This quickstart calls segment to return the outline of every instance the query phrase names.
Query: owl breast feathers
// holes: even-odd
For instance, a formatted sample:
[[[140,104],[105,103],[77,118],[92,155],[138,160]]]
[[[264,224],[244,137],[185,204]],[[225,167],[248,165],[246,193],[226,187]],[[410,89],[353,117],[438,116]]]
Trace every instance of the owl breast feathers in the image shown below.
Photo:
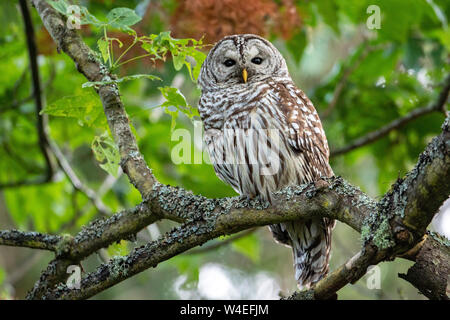
[[[239,194],[251,197],[259,196],[271,202],[273,192],[290,185],[297,185],[334,175],[328,162],[329,151],[326,137],[314,106],[304,93],[296,87],[289,75],[285,61],[277,49],[269,41],[254,35],[236,35],[224,38],[215,45],[204,62],[199,78],[202,94],[199,104],[199,111],[203,121],[205,132],[205,143],[215,170],[218,177],[233,187]],[[300,288],[308,288],[327,274],[331,243],[331,232],[335,221],[318,217],[310,220],[301,220],[269,226],[277,241],[292,247],[294,259],[295,275]]]

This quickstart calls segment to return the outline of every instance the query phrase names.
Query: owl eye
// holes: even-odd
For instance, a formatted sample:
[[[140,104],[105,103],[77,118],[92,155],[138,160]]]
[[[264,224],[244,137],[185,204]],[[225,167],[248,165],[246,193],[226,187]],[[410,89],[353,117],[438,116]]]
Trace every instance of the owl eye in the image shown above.
[[[235,60],[231,59],[227,59],[224,63],[224,64],[226,67],[230,67],[236,64]]]
[[[258,65],[262,63],[263,59],[259,57],[256,57],[252,59],[251,62]]]

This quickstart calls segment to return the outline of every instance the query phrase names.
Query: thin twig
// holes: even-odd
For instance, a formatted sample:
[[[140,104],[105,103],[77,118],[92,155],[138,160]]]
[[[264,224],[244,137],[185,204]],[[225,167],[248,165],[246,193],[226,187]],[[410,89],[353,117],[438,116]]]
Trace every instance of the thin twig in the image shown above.
[[[333,97],[326,110],[321,113],[320,117],[323,119],[329,116],[336,106],[341,94],[343,90],[347,84],[349,77],[353,72],[361,63],[367,56],[371,51],[375,50],[376,47],[367,46],[366,42],[363,42],[364,47],[363,51],[354,63],[347,67],[344,71],[342,76],[334,90]]]
[[[56,251],[58,244],[62,238],[61,236],[43,234],[36,232],[25,232],[17,230],[0,230],[0,245],[12,246],[21,247],[26,247],[36,249],[48,250],[52,251]]]
[[[333,157],[344,154],[373,142],[387,135],[388,133],[405,125],[413,120],[430,113],[437,112],[446,112],[445,108],[450,90],[450,74],[446,79],[444,86],[441,91],[437,100],[437,101],[426,107],[415,109],[406,115],[393,121],[387,125],[379,129],[369,133],[349,144],[343,147],[331,151],[330,157]]]
[[[59,148],[54,141],[50,141],[49,144],[50,149],[56,158],[58,164],[68,178],[70,182],[76,190],[84,194],[101,214],[107,216],[111,215],[110,209],[102,202],[101,198],[98,197],[94,191],[82,183]]]

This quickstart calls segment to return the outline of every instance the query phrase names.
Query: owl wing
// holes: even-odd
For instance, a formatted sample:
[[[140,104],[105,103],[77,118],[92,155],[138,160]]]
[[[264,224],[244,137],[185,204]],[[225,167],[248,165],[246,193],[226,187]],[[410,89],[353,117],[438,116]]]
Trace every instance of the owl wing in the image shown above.
[[[287,135],[289,144],[294,151],[303,154],[303,157],[308,161],[308,165],[313,172],[313,176],[317,177],[334,175],[328,162],[329,158],[329,150],[326,136],[323,129],[320,119],[313,105],[304,92],[299,89],[292,83],[278,83],[278,89],[280,108],[285,117],[287,126]]]

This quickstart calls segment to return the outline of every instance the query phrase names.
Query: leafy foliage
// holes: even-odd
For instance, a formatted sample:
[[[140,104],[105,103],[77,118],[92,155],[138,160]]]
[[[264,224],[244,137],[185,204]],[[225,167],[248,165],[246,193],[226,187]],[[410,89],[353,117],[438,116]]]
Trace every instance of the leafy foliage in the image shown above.
[[[442,81],[450,73],[448,23],[450,16],[450,2],[443,0],[427,1],[423,0],[275,1],[265,0],[231,1],[124,1],[85,1],[49,0],[53,7],[68,17],[71,3],[77,4],[80,11],[81,34],[111,75],[99,82],[87,82],[65,55],[57,55],[52,41],[33,9],[33,22],[37,33],[41,82],[46,102],[42,115],[49,116],[49,136],[61,149],[81,181],[99,194],[102,201],[114,212],[134,206],[141,201],[140,195],[119,172],[119,153],[109,133],[101,102],[94,90],[103,85],[118,85],[142,153],[160,182],[185,188],[209,197],[234,196],[235,192],[217,178],[211,165],[206,162],[193,121],[199,116],[195,106],[199,96],[195,83],[207,51],[213,42],[226,34],[254,32],[269,38],[287,59],[290,72],[297,85],[306,91],[320,114],[324,114],[336,94],[336,88],[343,84],[336,104],[329,114],[322,119],[331,149],[336,149],[412,111],[435,101]],[[45,163],[39,144],[26,45],[21,18],[14,1],[1,1],[2,31],[0,43],[0,184],[37,180],[45,174]],[[230,246],[199,255],[180,255],[162,264],[157,271],[143,273],[118,289],[113,288],[98,297],[109,298],[132,292],[138,297],[165,298],[178,297],[172,286],[179,274],[186,276],[185,285],[196,286],[202,266],[212,262],[239,269],[249,276],[263,271],[278,279],[284,293],[295,289],[290,267],[291,251],[275,244],[265,228],[259,232],[234,241]],[[410,169],[428,141],[439,132],[443,116],[437,112],[415,120],[374,143],[332,160],[333,170],[375,197],[387,190],[396,179]],[[76,232],[99,215],[84,193],[76,191],[66,176],[59,172],[51,183],[2,190],[0,201],[0,229],[12,227],[53,233]],[[368,290],[362,281],[341,291],[340,298],[418,298],[416,290],[395,280],[398,272],[405,272],[405,262],[382,265],[382,290]],[[333,236],[334,241],[331,270],[359,249],[359,235],[339,224]],[[174,134],[175,128],[188,130],[191,141],[191,156],[202,158],[201,163],[173,163],[170,153],[179,142]],[[381,29],[369,30],[366,25],[368,5],[379,5],[381,14]],[[124,255],[136,244],[132,241],[123,242],[108,249],[109,256]],[[173,223],[163,222],[156,227],[163,233],[173,227]],[[145,229],[138,236],[137,245],[150,240]],[[86,261],[86,269],[99,263],[96,256]],[[32,286],[30,278],[24,280],[20,292]],[[1,275],[0,296],[9,278]],[[1,265],[0,272],[9,275],[11,268]],[[37,274],[45,266],[40,262],[33,271]],[[10,261],[24,261],[21,257]]]
[[[179,110],[191,119],[195,116],[199,116],[198,110],[194,108],[188,104],[185,98],[181,92],[177,88],[169,87],[159,87],[158,89],[160,90],[163,96],[167,100],[160,106],[165,109],[166,113],[170,114],[172,116],[172,120],[171,129],[174,130],[176,123],[176,119],[178,115]],[[171,111],[170,107],[174,107],[176,109]]]
[[[60,117],[69,117],[77,119],[80,125],[85,125],[92,126],[94,125],[102,127],[106,126],[106,119],[104,118],[102,105],[98,95],[97,95],[91,91],[74,96],[67,96],[57,100],[45,106],[41,113]]]
[[[91,146],[95,156],[97,160],[100,164],[100,167],[113,176],[117,176],[118,168],[119,168],[120,156],[116,146],[113,139],[109,135],[107,131],[103,134],[95,137],[93,141]]]
[[[252,261],[256,263],[259,262],[260,258],[260,242],[258,237],[254,234],[251,234],[236,240],[232,242],[232,248],[238,252],[249,258]]]

